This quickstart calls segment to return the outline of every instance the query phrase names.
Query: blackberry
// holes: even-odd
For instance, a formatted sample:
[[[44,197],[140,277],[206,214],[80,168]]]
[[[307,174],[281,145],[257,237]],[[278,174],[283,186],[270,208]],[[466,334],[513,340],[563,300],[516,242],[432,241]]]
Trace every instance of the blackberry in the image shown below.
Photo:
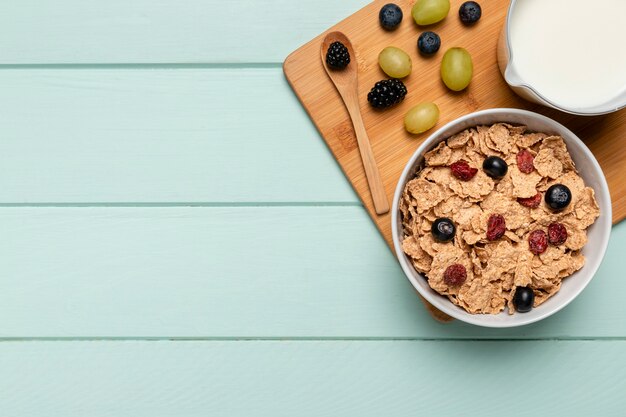
[[[387,80],[382,80],[376,83],[372,89],[368,94],[368,102],[375,108],[384,109],[400,103],[405,97],[407,93],[407,90],[403,82],[397,79],[391,79]]]
[[[334,69],[344,69],[350,62],[350,55],[348,50],[346,46],[340,42],[336,41],[330,45],[326,55],[326,62],[328,66]]]

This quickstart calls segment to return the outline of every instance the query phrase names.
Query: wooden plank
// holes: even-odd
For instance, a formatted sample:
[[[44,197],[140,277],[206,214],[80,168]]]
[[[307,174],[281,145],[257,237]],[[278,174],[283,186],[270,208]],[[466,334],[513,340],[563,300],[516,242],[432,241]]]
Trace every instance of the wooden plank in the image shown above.
[[[290,202],[335,202],[356,204],[358,200],[287,85],[279,68],[271,69],[162,69],[128,70],[120,69],[0,70],[0,126],[0,203],[105,203]]]
[[[380,342],[346,341],[153,342],[56,342],[38,343],[18,342],[0,343],[0,408],[6,416],[118,417],[261,416],[415,416],[418,409],[420,415],[498,417],[503,415],[522,416],[540,415],[563,416],[623,416],[626,386],[626,341],[580,341],[559,342],[507,341],[496,342],[446,341],[394,341]]]
[[[377,0],[321,34],[294,52],[285,60],[284,69],[290,83],[377,225],[391,246],[390,214],[376,215],[351,121],[340,96],[326,74],[319,56],[320,45],[328,32],[338,31],[346,33],[358,55],[352,59],[358,64],[359,92],[362,102],[361,111],[388,198],[391,202],[398,180],[413,152],[434,130],[418,135],[412,135],[405,131],[402,119],[409,109],[421,102],[435,102],[441,110],[441,116],[435,129],[468,113],[491,108],[520,108],[539,112],[562,123],[581,137],[588,145],[604,170],[613,200],[613,222],[618,222],[626,217],[626,184],[623,180],[625,172],[622,161],[626,160],[626,110],[599,117],[585,117],[569,115],[526,101],[515,95],[501,76],[496,57],[497,42],[504,23],[509,2],[505,0],[495,0],[490,3],[479,23],[469,28],[452,15],[436,26],[436,30],[445,41],[444,47],[460,46],[468,49],[474,64],[474,74],[472,82],[468,88],[458,93],[451,93],[440,80],[440,64],[443,51],[435,58],[425,58],[418,55],[415,45],[420,29],[412,22],[404,21],[398,29],[388,33],[375,24],[380,8],[387,0]],[[372,86],[384,76],[378,65],[378,56],[381,50],[391,44],[408,51],[413,60],[413,73],[404,80],[409,92],[406,99],[394,108],[381,112],[368,105],[365,98]],[[409,11],[413,0],[398,0],[398,4],[405,10]],[[456,11],[464,0],[453,0],[450,9]]]
[[[626,337],[626,306],[621,297],[626,291],[626,281],[619,278],[623,268],[622,249],[626,243],[626,223],[616,227],[605,261],[593,282],[573,304],[550,319],[523,328],[503,330],[478,328],[460,323],[445,325],[434,322],[428,315],[362,207],[187,207],[9,208],[0,208],[0,338],[57,337],[248,337],[483,338],[519,338]]]
[[[218,0],[139,0],[130,2],[123,0],[72,0],[45,2],[34,0],[3,0],[0,4],[0,64],[69,64],[118,63],[186,63],[281,62],[289,52],[342,17],[365,5],[369,0],[307,0],[296,2],[284,0],[263,1],[245,0],[228,1]]]

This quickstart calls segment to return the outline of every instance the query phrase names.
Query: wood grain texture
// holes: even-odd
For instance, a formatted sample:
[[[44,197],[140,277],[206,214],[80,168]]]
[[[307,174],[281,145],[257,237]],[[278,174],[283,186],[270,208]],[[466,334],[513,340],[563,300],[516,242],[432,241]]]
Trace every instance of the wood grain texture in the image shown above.
[[[53,1],[29,0],[2,0],[0,4],[0,64],[135,64],[158,63],[280,63],[288,53],[344,16],[365,5],[368,0],[304,0],[296,2],[285,0],[258,1],[250,0],[115,0],[75,0]]]
[[[0,203],[38,204],[43,203],[283,203],[309,203],[324,202],[358,204],[357,198],[292,93],[279,68],[212,69],[0,69],[0,123],[2,130],[0,141]]]
[[[593,343],[589,341],[552,342],[523,341],[483,342],[391,341],[387,342],[315,341],[296,342],[260,341],[224,342],[97,342],[0,343],[0,408],[6,416],[37,417],[111,417],[278,416],[324,417],[337,416],[415,416],[418,409],[425,415],[498,417],[505,415],[517,417],[541,415],[579,417],[587,416],[622,417],[626,401],[623,394],[626,390],[626,340]]]
[[[510,90],[501,76],[496,63],[496,44],[505,19],[507,0],[494,0],[484,5],[483,16],[478,24],[469,28],[465,27],[453,13],[442,22],[428,28],[439,32],[443,40],[443,50],[456,45],[466,48],[472,56],[474,64],[474,79],[465,91],[458,93],[449,92],[440,80],[439,69],[442,52],[431,58],[419,57],[415,48],[419,30],[409,16],[395,32],[384,32],[377,23],[378,10],[386,1],[377,0],[327,31],[343,31],[351,40],[357,52],[354,62],[358,65],[360,84],[361,109],[388,196],[391,199],[401,172],[412,154],[429,133],[412,136],[404,130],[402,119],[407,110],[421,101],[433,101],[439,106],[442,115],[436,128],[469,112],[494,107],[515,107],[539,112],[555,119],[574,131],[591,149],[602,166],[608,181],[613,201],[613,218],[616,223],[626,216],[626,184],[623,180],[626,170],[623,163],[626,157],[626,110],[600,117],[586,118],[567,115],[522,100]],[[347,114],[338,95],[329,82],[317,57],[317,51],[326,31],[290,55],[284,63],[284,71],[290,83],[357,192],[386,240],[391,246],[390,215],[378,216],[374,212],[354,137]],[[378,79],[386,78],[378,66],[377,59],[379,51],[391,44],[408,51],[414,61],[413,72],[405,81],[410,94],[402,104],[384,112],[375,111],[367,105],[366,94]],[[398,1],[404,10],[410,10],[411,0]],[[452,0],[451,11],[457,10],[463,0]]]
[[[616,227],[604,263],[587,289],[568,308],[539,323],[515,329],[486,329],[458,323],[442,325],[429,318],[395,260],[362,207],[133,207],[77,207],[67,208],[33,207],[9,208],[0,208],[0,338],[44,337],[61,338],[139,337],[320,338],[422,338],[433,339],[626,337],[626,305],[623,301],[626,285],[619,272],[625,269],[622,251],[626,244],[626,222]]]

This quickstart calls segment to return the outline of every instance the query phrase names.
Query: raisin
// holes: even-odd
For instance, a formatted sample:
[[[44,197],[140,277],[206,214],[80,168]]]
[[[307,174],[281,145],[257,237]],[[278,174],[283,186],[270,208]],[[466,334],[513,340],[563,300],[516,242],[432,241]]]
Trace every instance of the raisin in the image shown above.
[[[478,171],[478,169],[470,167],[470,166],[466,161],[460,160],[450,165],[453,175],[460,180],[465,181],[469,181],[475,176]]]
[[[547,237],[546,233],[542,230],[536,230],[531,232],[528,238],[529,246],[531,252],[536,255],[542,254],[546,251],[548,243],[547,241]]]
[[[555,246],[561,245],[566,241],[568,236],[567,231],[564,225],[560,223],[551,223],[548,227],[548,239],[549,243]]]
[[[505,219],[502,215],[498,214],[493,214],[488,218],[487,229],[487,239],[491,241],[497,240],[503,236],[506,229],[506,224]]]
[[[527,149],[523,149],[516,156],[518,168],[522,173],[530,174],[535,169],[533,164],[534,160],[533,154]]]
[[[527,198],[518,198],[517,200],[520,205],[531,208],[538,208],[541,203],[542,196],[541,193],[537,193],[535,196]]]
[[[466,269],[463,265],[459,264],[452,264],[445,269],[444,276],[444,281],[446,285],[453,286],[460,286],[465,282],[467,277],[467,273]]]

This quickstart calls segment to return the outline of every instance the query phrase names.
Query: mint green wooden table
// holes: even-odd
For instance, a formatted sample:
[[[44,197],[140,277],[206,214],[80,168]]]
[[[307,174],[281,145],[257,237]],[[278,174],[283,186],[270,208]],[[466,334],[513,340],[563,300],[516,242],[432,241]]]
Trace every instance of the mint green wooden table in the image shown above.
[[[430,319],[282,76],[281,62],[290,51],[363,5],[367,0],[267,1],[235,0],[2,0],[0,12],[0,417],[323,416],[626,416],[626,285],[625,274],[626,224],[615,227],[606,260],[596,278],[575,302],[552,318],[521,329],[489,330],[457,323],[442,325]]]

